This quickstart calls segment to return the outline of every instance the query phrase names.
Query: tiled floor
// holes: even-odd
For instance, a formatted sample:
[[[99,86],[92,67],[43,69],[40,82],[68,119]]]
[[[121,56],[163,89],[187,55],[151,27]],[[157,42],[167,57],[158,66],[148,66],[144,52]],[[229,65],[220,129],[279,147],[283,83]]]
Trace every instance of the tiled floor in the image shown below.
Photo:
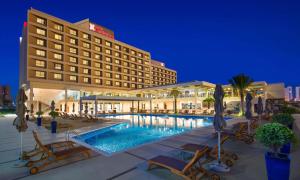
[[[96,153],[95,152],[92,158],[82,160],[74,157],[71,161],[59,163],[51,166],[36,175],[29,175],[28,168],[24,167],[16,167],[20,144],[20,136],[12,125],[13,118],[0,118],[0,179],[6,180],[15,179],[53,179],[57,180],[64,179],[80,180],[99,179],[143,179],[147,180],[158,179],[181,179],[162,169],[156,169],[149,171],[146,170],[147,166],[146,160],[161,154],[170,154],[170,152],[178,151],[179,147],[187,142],[194,143],[216,144],[216,140],[209,139],[213,131],[212,127],[205,128],[194,130],[185,134],[168,138],[161,141],[146,145],[107,157]],[[266,179],[266,175],[264,161],[264,155],[265,149],[260,145],[256,143],[252,145],[247,145],[241,142],[233,141],[229,141],[224,147],[239,154],[240,158],[228,174],[220,174],[225,179]],[[51,134],[45,129],[36,127],[34,123],[29,123],[29,128],[23,135],[24,148],[28,150],[33,148],[34,142],[31,131],[36,129],[44,143],[62,140],[65,138],[65,134]],[[296,170],[300,168],[299,148],[291,154],[292,158],[292,170],[291,179],[300,179],[300,172]],[[233,123],[233,121],[227,124]]]

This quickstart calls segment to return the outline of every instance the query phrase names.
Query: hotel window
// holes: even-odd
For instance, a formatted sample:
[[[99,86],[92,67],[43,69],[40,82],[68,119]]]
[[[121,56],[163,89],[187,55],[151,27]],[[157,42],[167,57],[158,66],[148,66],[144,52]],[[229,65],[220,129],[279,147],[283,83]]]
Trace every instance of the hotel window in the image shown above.
[[[99,79],[95,79],[95,83],[97,84],[101,84],[101,80]]]
[[[83,52],[83,56],[88,57],[90,57],[90,52],[84,51]]]
[[[97,46],[95,46],[95,51],[101,52],[101,47]]]
[[[82,37],[85,39],[90,39],[90,35],[88,34],[83,33]]]
[[[111,54],[111,50],[107,49],[105,51],[106,54]]]
[[[77,81],[77,76],[71,75],[70,78],[71,81]]]
[[[111,47],[111,42],[105,41],[105,45]]]
[[[118,64],[120,64],[120,60],[116,59],[115,58],[115,63]]]
[[[112,81],[108,80],[106,80],[105,84],[107,85],[111,85],[112,83]]]
[[[123,85],[124,87],[128,87],[128,83],[124,82]]]
[[[42,29],[38,28],[37,27],[36,32],[37,34],[45,36],[46,35],[46,31]]]
[[[45,40],[40,39],[36,39],[36,44],[41,46],[45,46]]]
[[[77,54],[77,49],[75,48],[70,47],[69,51],[71,52],[69,53]]]
[[[120,46],[119,45],[115,45],[115,49],[120,50]]]
[[[63,31],[63,26],[58,24],[54,24],[54,29],[55,29],[59,31]]]
[[[89,74],[90,70],[89,72],[89,69],[84,68],[83,71],[84,74]]]
[[[57,59],[62,60],[62,54],[60,54],[54,53],[53,56],[56,60]]]
[[[112,63],[112,59],[109,57],[104,58],[107,60],[105,61]]]
[[[136,84],[131,84],[132,89],[133,88],[136,88]]]
[[[139,77],[138,82],[142,82],[144,81],[140,78]]]
[[[85,42],[82,43],[82,44],[84,48],[86,48],[90,49],[90,44]]]
[[[116,52],[115,51],[115,56],[118,57],[120,57],[120,53]]]
[[[142,60],[140,59],[138,59],[138,63],[142,64]]]
[[[58,70],[62,70],[62,64],[54,64],[54,69]]]
[[[82,63],[84,65],[89,65],[89,61],[87,60],[83,60]]]
[[[124,81],[125,80],[129,80],[129,77],[127,76],[123,76]]]
[[[70,38],[70,42],[69,40],[70,44],[78,45],[77,44],[77,40],[76,39]]]
[[[37,60],[36,59],[35,64],[37,67],[45,67],[45,63],[46,65],[45,61]]]
[[[140,53],[136,54],[140,57],[142,57],[142,54]]]
[[[100,71],[94,71],[96,76],[100,76],[101,75]]]
[[[131,73],[131,74],[136,75],[137,74],[136,71],[132,70]]]
[[[77,67],[73,66],[70,66],[70,71],[73,72],[77,72]]]
[[[149,80],[145,80],[145,83],[149,84],[151,82]]]
[[[54,34],[54,38],[57,40],[63,41],[62,40],[62,35],[58,34]]]
[[[46,20],[42,18],[38,17],[37,16],[36,22],[40,24],[46,25]]]
[[[54,48],[58,50],[62,50],[62,45],[60,44],[56,44],[55,42],[54,47]]]
[[[139,89],[143,88],[143,85],[138,85],[138,88],[141,88]]]
[[[145,77],[149,77],[151,76],[147,73],[145,73]]]
[[[101,59],[101,55],[97,54],[94,54],[95,59],[101,60],[99,59]]]
[[[58,79],[61,80],[62,78],[62,74],[54,73],[54,79]]]
[[[71,63],[77,63],[77,58],[75,57],[71,57],[70,55],[69,60]]]
[[[123,58],[128,60],[128,56],[127,55],[123,55]]]
[[[131,77],[131,81],[136,81],[136,78],[135,77]]]
[[[124,46],[123,50],[128,53],[129,53],[129,49],[125,47]]]
[[[136,68],[136,65],[135,64],[131,64],[132,69],[133,68]]]
[[[138,69],[142,70],[142,65],[141,67],[139,64]]]
[[[128,73],[130,71],[127,69],[122,70],[125,72],[123,73]]]
[[[109,72],[105,73],[105,76],[109,78],[113,77],[112,76],[112,73],[107,73]]]
[[[128,67],[129,65],[129,63],[128,62],[124,62],[123,65]]]
[[[41,78],[45,78],[45,72],[43,71],[35,71],[35,77]]]
[[[136,53],[136,52],[132,50],[131,53],[133,55],[137,54]]]
[[[36,53],[36,55],[44,57],[46,56],[46,52],[43,50],[38,50],[37,48]]]
[[[77,31],[73,29],[70,29],[69,32],[71,35],[77,36]]]
[[[95,38],[95,42],[99,44],[101,44],[101,39],[97,38]]]
[[[116,81],[115,84],[116,86],[120,86],[122,84],[120,82]]]
[[[95,63],[95,67],[97,68],[101,68],[101,64],[96,62]]]
[[[115,74],[115,78],[118,79],[122,78],[121,77],[120,74]]]
[[[140,76],[143,76],[143,73],[142,72],[138,72],[139,77]]]

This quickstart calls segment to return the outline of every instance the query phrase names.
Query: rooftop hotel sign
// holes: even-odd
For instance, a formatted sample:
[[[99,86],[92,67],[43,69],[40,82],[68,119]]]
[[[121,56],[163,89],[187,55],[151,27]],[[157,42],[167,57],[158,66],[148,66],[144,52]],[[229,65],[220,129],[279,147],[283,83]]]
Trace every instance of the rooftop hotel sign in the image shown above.
[[[114,39],[114,35],[113,32],[111,32],[104,28],[98,25],[91,23],[89,25],[89,29],[92,31],[96,32],[104,36],[109,38]]]

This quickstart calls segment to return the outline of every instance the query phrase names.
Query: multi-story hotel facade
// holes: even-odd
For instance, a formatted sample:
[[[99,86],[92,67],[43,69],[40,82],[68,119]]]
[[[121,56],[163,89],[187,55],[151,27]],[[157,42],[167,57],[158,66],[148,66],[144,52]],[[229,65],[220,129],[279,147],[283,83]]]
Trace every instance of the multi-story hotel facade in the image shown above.
[[[27,15],[27,20],[24,24],[22,35],[20,39],[20,86],[26,86],[26,92],[29,97],[28,106],[33,106],[36,112],[39,104],[44,111],[48,110],[50,103],[54,99],[58,110],[73,113],[81,113],[87,105],[89,113],[110,112],[134,112],[147,111],[152,112],[161,110],[172,111],[174,106],[173,99],[170,94],[171,90],[175,89],[179,90],[178,105],[179,109],[201,109],[205,108],[204,99],[212,95],[215,85],[204,81],[196,81],[177,84],[177,72],[166,67],[164,63],[151,58],[150,52],[132,46],[115,39],[114,32],[106,28],[96,24],[87,19],[75,23],[71,23],[31,8]],[[265,99],[270,98],[284,98],[284,84],[268,84],[264,82],[255,82],[248,90],[255,93],[255,97],[261,96]],[[225,100],[229,106],[235,107],[240,100],[229,85],[223,85],[227,94]]]

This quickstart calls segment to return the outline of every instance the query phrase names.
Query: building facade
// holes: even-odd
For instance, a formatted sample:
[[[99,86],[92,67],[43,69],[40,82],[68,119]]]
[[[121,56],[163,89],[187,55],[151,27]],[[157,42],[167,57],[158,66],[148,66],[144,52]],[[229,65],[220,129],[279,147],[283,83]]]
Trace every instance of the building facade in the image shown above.
[[[295,101],[300,101],[300,87],[298,86],[296,86],[295,89]]]
[[[289,86],[285,88],[285,101],[292,101],[293,99],[293,88],[290,86]]]

